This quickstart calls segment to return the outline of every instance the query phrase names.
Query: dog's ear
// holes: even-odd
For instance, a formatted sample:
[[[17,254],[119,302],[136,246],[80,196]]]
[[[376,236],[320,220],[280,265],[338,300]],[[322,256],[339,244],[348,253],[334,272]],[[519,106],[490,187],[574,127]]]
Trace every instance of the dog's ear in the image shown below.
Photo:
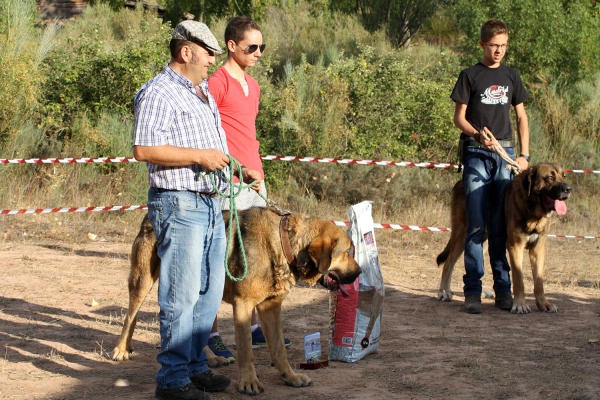
[[[332,253],[337,243],[337,238],[333,239],[327,236],[319,236],[312,240],[309,246],[308,251],[311,257],[317,266],[320,273],[325,273],[329,268],[331,264],[332,260]]]
[[[527,174],[528,172],[527,180],[527,184],[528,188],[527,189],[527,196],[529,197],[531,194],[531,190],[533,185],[537,183],[534,180],[537,175],[537,166],[529,167],[526,171]]]

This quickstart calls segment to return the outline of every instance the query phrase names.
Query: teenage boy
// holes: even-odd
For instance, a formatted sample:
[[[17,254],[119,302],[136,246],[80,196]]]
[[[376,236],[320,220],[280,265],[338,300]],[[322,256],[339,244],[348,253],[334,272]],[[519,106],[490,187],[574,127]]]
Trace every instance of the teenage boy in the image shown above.
[[[451,96],[455,103],[454,123],[462,131],[461,140],[464,144],[462,162],[464,166],[463,178],[466,197],[467,229],[464,255],[465,273],[463,277],[465,302],[465,312],[475,314],[482,313],[481,296],[484,271],[482,244],[487,227],[489,254],[494,283],[495,305],[504,310],[510,310],[513,303],[510,282],[510,268],[506,256],[506,244],[507,236],[503,210],[503,199],[506,187],[512,180],[512,173],[506,169],[506,162],[492,151],[493,142],[485,139],[481,132],[487,127],[514,160],[515,153],[509,114],[512,105],[516,113],[517,131],[521,154],[515,159],[522,169],[527,169],[529,160],[529,134],[528,121],[523,102],[527,100],[528,94],[517,71],[500,63],[508,47],[508,31],[505,23],[497,19],[489,19],[481,27],[480,45],[483,51],[483,58],[478,64],[461,71]]]
[[[260,27],[252,18],[238,15],[229,21],[224,34],[228,57],[223,66],[213,73],[208,81],[209,89],[217,104],[226,136],[230,154],[246,167],[261,172],[261,194],[267,197],[263,171],[256,131],[256,117],[259,110],[260,88],[256,80],[244,70],[257,64],[265,48]],[[209,346],[216,355],[224,357],[230,361],[234,361],[235,357],[222,341],[218,331],[218,323],[216,318],[209,339]],[[254,191],[247,189],[236,198],[236,209],[241,210],[256,206],[261,207],[267,206],[265,200]],[[266,341],[256,318],[256,310],[252,312],[252,344],[254,348],[266,346]],[[222,209],[229,209],[229,199],[222,199]],[[284,345],[288,346],[292,343],[286,337]]]
[[[227,376],[214,374],[208,368],[206,355],[202,350],[207,343],[211,327],[222,299],[225,275],[223,266],[226,246],[225,231],[220,202],[216,195],[216,189],[227,190],[228,185],[220,172],[228,167],[228,149],[218,110],[207,86],[208,67],[215,63],[215,54],[220,54],[221,50],[216,39],[205,24],[195,21],[184,21],[175,27],[170,44],[171,59],[162,72],[145,84],[137,93],[134,100],[134,155],[138,161],[146,161],[150,187],[148,193],[148,216],[156,235],[158,252],[161,262],[158,291],[161,345],[157,360],[161,365],[156,380],[155,398],[165,400],[179,399],[196,400],[211,400],[207,392],[224,390],[231,384]],[[258,181],[253,187],[258,191],[261,174],[244,167],[242,171],[244,182]],[[207,175],[210,171],[214,173],[216,188]]]

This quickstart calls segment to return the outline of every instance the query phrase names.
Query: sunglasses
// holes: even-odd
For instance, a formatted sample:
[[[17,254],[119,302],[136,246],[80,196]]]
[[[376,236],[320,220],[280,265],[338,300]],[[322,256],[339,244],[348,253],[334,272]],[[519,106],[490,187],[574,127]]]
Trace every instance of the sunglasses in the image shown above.
[[[246,52],[246,51],[250,54],[256,52],[259,48],[261,53],[265,51],[264,50],[266,46],[264,43],[260,45],[256,44],[252,44],[250,45],[245,49],[242,51]]]

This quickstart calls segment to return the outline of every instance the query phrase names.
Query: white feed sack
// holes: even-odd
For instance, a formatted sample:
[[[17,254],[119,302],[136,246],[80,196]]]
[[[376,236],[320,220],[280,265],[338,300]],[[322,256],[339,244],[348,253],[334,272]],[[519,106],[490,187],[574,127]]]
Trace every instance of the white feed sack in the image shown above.
[[[377,351],[379,343],[381,318],[383,309],[384,285],[379,264],[371,211],[372,207],[372,201],[366,201],[347,208],[350,224],[347,232],[355,247],[355,259],[363,271],[352,285],[345,285],[348,296],[343,296],[340,291],[330,294],[330,333],[329,360],[337,360],[349,362],[356,362],[366,355]]]

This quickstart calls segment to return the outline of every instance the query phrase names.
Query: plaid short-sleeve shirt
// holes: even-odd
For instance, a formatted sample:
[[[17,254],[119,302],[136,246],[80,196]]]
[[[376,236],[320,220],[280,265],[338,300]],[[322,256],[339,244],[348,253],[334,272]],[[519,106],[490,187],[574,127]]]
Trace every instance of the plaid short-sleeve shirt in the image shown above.
[[[167,65],[160,74],[146,83],[137,93],[134,100],[134,109],[135,121],[133,145],[146,146],[154,146],[169,145],[177,147],[205,149],[214,148],[228,154],[225,133],[221,125],[221,119],[215,102],[209,91],[206,79],[198,86],[208,99],[208,105],[199,97],[191,81],[176,72]],[[209,173],[201,166],[196,164],[176,167],[168,167],[147,163],[150,186],[170,190],[183,190],[199,192],[215,192],[208,176],[201,173]],[[227,190],[228,184],[224,181],[222,172],[217,171],[214,178],[220,190]]]

